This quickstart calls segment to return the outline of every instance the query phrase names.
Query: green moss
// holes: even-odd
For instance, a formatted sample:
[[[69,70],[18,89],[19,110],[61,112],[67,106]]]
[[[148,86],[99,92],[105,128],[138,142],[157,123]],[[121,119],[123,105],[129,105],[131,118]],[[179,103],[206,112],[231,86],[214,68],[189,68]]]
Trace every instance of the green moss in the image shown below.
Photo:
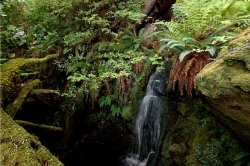
[[[10,116],[8,116],[1,108],[0,112],[1,116],[1,156],[0,161],[1,165],[9,166],[18,165],[32,165],[37,166],[42,165],[40,166],[48,165],[59,166],[63,166],[63,164],[44,147],[35,137],[31,135],[25,130],[16,123],[13,120]]]
[[[28,95],[34,88],[38,88],[41,87],[41,83],[42,84],[40,80],[38,79],[36,79],[32,81],[27,83],[21,90],[18,94],[18,96],[13,103],[9,104],[6,108],[6,112],[12,117],[14,117],[16,113],[21,107],[24,101],[28,96]]]
[[[185,98],[182,102],[177,103],[177,106],[179,114],[178,119],[173,126],[168,126],[169,130],[164,140],[163,145],[162,151],[161,155],[170,159],[163,162],[168,163],[164,165],[185,165],[189,166],[210,165],[223,165],[227,164],[232,165],[241,165],[238,163],[247,163],[249,160],[241,159],[237,161],[233,158],[239,154],[240,154],[245,152],[238,142],[227,129],[226,129],[217,121],[219,120],[215,118],[207,111],[213,108],[209,104],[204,105],[201,99],[192,98],[192,99]],[[188,149],[187,151],[184,149]]]
[[[43,89],[34,89],[31,94],[31,95],[40,96],[44,94],[50,94],[48,95],[53,94],[60,95],[60,92],[57,90]]]
[[[207,66],[195,77],[194,82],[195,88],[201,92],[213,106],[216,110],[220,112],[219,116],[222,116],[221,119],[227,119],[226,123],[239,134],[242,138],[250,140],[250,118],[249,120],[250,112],[250,94],[249,96],[250,88],[250,33],[250,27],[247,29],[237,37],[229,43],[228,47],[224,49],[219,53],[219,57],[211,64]]]
[[[215,138],[215,129],[210,123],[208,126],[208,124],[204,126],[203,126],[199,128],[198,128],[197,132],[193,141],[194,143],[205,144],[205,143],[210,141],[213,138]]]
[[[218,98],[219,95],[233,93],[235,88],[236,87],[240,87],[243,91],[248,92],[250,91],[250,83],[249,85],[250,79],[250,42],[249,44],[250,36],[250,28],[248,28],[234,40],[230,42],[228,47],[222,50],[219,54],[218,58],[210,65],[206,67],[195,77],[194,82],[195,87],[205,95],[214,98]]]
[[[229,43],[228,47],[230,48],[234,48],[235,47],[244,45],[245,43],[249,43],[250,29],[250,27],[249,27],[236,37],[233,41]]]
[[[58,54],[50,54],[52,55],[48,55],[44,58],[27,58],[29,59],[22,58],[18,58],[10,60],[2,65],[0,67],[0,71],[1,71],[0,75],[1,81],[0,89],[2,90],[3,96],[6,100],[10,100],[11,96],[12,96],[13,90],[17,85],[19,82],[20,84],[20,74],[23,72],[32,72],[37,71],[44,65],[46,65],[46,62],[57,58],[58,56]]]
[[[52,131],[56,131],[63,132],[63,129],[60,127],[52,126],[41,124],[37,124],[25,121],[19,120],[15,120],[15,122],[22,126],[26,126],[36,128],[40,128]]]
[[[194,151],[199,161],[200,165],[213,165],[222,166],[226,164],[233,165],[239,165],[243,164],[243,165],[247,163],[247,160],[240,158],[239,160],[235,160],[236,156],[242,153],[246,153],[239,144],[233,136],[224,128],[220,126],[216,128],[215,127],[212,131],[216,132],[216,137],[210,139],[202,142],[201,143],[197,142],[194,141],[193,146]]]
[[[195,152],[193,148],[191,150],[190,148],[189,154],[186,158],[186,165],[189,166],[200,166],[200,165],[197,155],[196,156]]]
[[[132,108],[129,104],[129,106],[124,106],[122,109],[122,110],[121,114],[124,119],[128,120],[132,120]]]

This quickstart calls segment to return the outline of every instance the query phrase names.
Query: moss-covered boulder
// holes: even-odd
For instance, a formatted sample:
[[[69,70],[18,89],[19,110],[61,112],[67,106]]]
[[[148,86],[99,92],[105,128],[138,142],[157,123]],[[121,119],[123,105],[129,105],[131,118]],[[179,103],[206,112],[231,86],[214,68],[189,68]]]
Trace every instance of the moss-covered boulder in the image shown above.
[[[36,137],[30,134],[16,123],[14,120],[1,109],[0,110],[1,124],[1,128],[0,132],[1,136],[0,142],[1,150],[0,165],[11,166],[18,165],[43,166],[48,165],[59,166],[63,166],[63,164],[52,154],[51,154],[49,150],[44,147]]]
[[[211,111],[233,129],[241,138],[247,142],[249,142],[250,138],[250,27],[247,29],[228,44],[228,46],[221,51],[215,61],[208,65],[195,77],[194,82],[195,88],[203,94],[209,102],[215,109]]]

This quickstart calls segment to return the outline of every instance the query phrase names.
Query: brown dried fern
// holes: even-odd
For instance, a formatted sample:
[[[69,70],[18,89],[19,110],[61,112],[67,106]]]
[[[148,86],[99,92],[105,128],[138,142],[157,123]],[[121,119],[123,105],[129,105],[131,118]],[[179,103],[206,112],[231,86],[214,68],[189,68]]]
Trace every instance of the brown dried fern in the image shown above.
[[[181,63],[178,58],[174,63],[173,67],[170,72],[168,87],[168,89],[172,89],[175,90],[175,87],[177,83],[178,85],[178,90],[180,91],[180,95],[182,95],[184,94],[184,90],[187,92],[188,96],[192,97],[193,83],[193,81],[195,77],[201,70],[205,65],[211,62],[210,57],[212,56],[207,52],[193,52],[185,57]]]
[[[122,77],[118,77],[117,79],[118,85],[118,89],[119,95],[124,101],[124,99],[128,99],[129,95],[129,93],[131,90],[133,77],[131,76],[120,76]],[[125,103],[121,102],[120,105],[122,105]]]
[[[139,76],[141,74],[144,67],[144,62],[142,61],[139,62],[135,64],[132,64],[132,68],[136,75]]]

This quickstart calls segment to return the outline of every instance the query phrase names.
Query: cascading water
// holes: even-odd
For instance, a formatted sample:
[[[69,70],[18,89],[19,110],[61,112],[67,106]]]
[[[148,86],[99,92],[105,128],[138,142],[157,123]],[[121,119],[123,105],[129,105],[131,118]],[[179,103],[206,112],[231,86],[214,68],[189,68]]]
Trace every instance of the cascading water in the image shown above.
[[[122,166],[146,166],[149,161],[151,157],[157,155],[156,151],[159,145],[160,138],[162,130],[161,128],[162,124],[162,119],[164,112],[166,104],[164,97],[165,93],[166,75],[164,70],[160,71],[155,71],[150,77],[147,87],[146,93],[139,106],[138,111],[135,127],[134,129],[136,146],[137,150],[136,154],[127,155],[123,162]]]
[[[137,136],[138,142],[138,152],[139,156],[142,156],[149,153],[149,150],[153,150],[156,148],[156,144],[159,138],[160,133],[161,111],[156,110],[152,110],[153,106],[153,104],[157,103],[158,99],[158,97],[156,93],[153,88],[156,81],[160,81],[155,79],[157,75],[160,72],[156,72],[151,75],[151,76],[148,83],[147,88],[146,94],[141,103],[139,107],[138,112],[135,129],[135,132]],[[155,117],[150,117],[150,115],[152,115]],[[151,119],[146,119],[146,118],[150,118]]]

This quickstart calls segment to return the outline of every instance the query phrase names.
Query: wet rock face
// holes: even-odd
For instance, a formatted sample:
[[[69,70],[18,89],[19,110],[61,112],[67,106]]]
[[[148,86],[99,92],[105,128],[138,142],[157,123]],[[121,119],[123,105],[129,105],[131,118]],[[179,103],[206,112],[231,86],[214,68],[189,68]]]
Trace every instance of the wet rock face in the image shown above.
[[[195,88],[203,94],[207,99],[211,105],[215,108],[212,112],[228,125],[244,140],[249,141],[250,139],[250,27],[247,29],[228,44],[228,47],[223,49],[219,54],[215,61],[205,67],[195,78],[194,82]]]

